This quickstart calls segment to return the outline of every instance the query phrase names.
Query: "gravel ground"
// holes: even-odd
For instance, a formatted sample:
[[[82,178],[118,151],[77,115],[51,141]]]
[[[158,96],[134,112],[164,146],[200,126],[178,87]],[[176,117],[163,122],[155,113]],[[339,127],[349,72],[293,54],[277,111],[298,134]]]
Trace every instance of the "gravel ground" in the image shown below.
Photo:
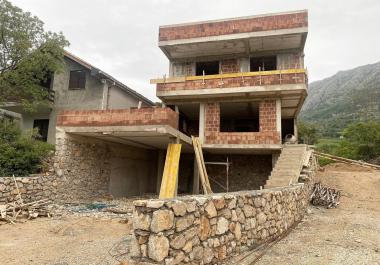
[[[272,264],[295,265],[301,264],[310,265],[316,264],[342,265],[354,265],[365,264],[375,265],[380,264],[380,171],[371,171],[358,167],[334,164],[326,167],[324,172],[320,172],[318,176],[322,183],[342,190],[344,195],[341,199],[341,204],[335,209],[328,209],[311,207],[311,212],[305,218],[287,237],[276,244],[255,264],[260,265]]]
[[[329,166],[317,175],[324,184],[342,190],[343,194],[340,205],[336,209],[312,208],[301,223],[285,238],[273,246],[256,264],[260,265],[273,264],[289,265],[308,264],[354,265],[365,264],[380,264],[380,171],[370,171],[357,167],[335,164]],[[131,204],[132,199],[127,200],[107,201],[62,205],[56,207],[56,216],[52,218],[39,218],[14,225],[0,225],[0,264],[11,264],[82,265],[97,265],[120,264],[114,256],[123,253],[130,237],[131,229],[131,223],[126,221],[130,218]],[[102,211],[107,208],[122,210],[128,212],[121,215]],[[252,255],[260,254],[257,252]]]

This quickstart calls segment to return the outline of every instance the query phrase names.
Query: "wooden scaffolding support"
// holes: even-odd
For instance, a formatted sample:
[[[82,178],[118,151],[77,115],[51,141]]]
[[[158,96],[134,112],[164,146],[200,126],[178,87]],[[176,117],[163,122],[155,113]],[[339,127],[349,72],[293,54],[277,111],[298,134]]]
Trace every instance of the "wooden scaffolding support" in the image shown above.
[[[177,194],[178,178],[179,164],[181,149],[181,144],[168,144],[167,152],[166,157],[162,180],[160,190],[159,199],[165,199],[174,198]]]
[[[192,141],[194,149],[196,159],[199,170],[200,177],[202,186],[204,193],[204,194],[208,194],[212,193],[211,187],[207,173],[204,160],[203,155],[201,144],[199,141],[199,138],[192,136]]]

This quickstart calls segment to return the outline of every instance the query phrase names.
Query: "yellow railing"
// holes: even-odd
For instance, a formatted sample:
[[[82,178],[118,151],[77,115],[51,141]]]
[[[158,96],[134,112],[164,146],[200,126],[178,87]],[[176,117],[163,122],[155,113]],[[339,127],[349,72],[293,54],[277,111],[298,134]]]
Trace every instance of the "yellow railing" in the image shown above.
[[[203,80],[213,79],[236,78],[240,77],[261,76],[273,75],[290,74],[294,74],[303,73],[307,74],[307,70],[305,69],[288,69],[286,70],[261,71],[257,72],[246,72],[230,73],[213,75],[197,76],[170,77],[168,78],[151,79],[150,82],[151,84],[170,83],[176,83],[188,81]]]

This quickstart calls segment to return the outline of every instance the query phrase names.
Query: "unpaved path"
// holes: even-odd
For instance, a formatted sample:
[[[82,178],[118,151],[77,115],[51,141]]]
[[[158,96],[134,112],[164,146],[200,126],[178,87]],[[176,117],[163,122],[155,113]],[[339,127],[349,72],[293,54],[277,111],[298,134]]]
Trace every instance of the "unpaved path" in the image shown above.
[[[118,220],[101,220],[90,217],[73,217],[67,216],[60,218],[39,218],[22,223],[18,223],[14,225],[0,225],[0,264],[14,265],[12,264],[61,265],[84,264],[88,265],[92,264],[96,265],[119,264],[109,253],[109,250],[119,243],[130,231],[130,225],[122,223]]]
[[[299,225],[285,238],[271,248],[255,265],[263,265],[271,264],[296,265],[300,264],[311,265],[316,264],[342,265],[355,265],[364,264],[375,265],[380,264],[380,171],[372,171],[358,167],[339,164],[333,164],[326,167],[324,172],[319,172],[318,177],[323,183],[342,190],[344,195],[341,199],[341,204],[335,209],[327,209],[310,207],[311,211]]]

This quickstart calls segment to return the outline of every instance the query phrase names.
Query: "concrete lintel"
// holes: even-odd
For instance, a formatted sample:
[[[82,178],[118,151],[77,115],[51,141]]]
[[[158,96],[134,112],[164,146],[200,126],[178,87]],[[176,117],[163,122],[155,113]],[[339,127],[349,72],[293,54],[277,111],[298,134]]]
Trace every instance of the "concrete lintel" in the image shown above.
[[[59,128],[67,133],[75,134],[96,133],[106,135],[115,135],[120,136],[124,135],[130,137],[147,137],[151,136],[164,135],[168,135],[169,137],[173,137],[178,138],[185,143],[191,145],[191,138],[179,131],[167,125],[142,125],[140,126],[94,126],[72,127],[61,127]]]
[[[264,31],[230,34],[213,36],[193,38],[175,40],[165,41],[159,41],[159,47],[162,49],[171,46],[191,44],[211,42],[237,40],[254,38],[271,37],[276,36],[280,37],[286,35],[307,34],[309,28],[305,27],[300,27],[298,28],[284,29]]]
[[[198,98],[203,96],[204,97],[214,96],[219,94],[232,96],[238,94],[244,93],[257,94],[264,94],[274,92],[278,92],[281,94],[285,94],[292,91],[302,93],[307,90],[307,84],[283,84],[279,85],[252,86],[243,87],[223,88],[200,89],[188,90],[164,91],[157,91],[157,97],[168,98],[168,99],[176,97],[194,97],[194,96]]]
[[[279,151],[283,148],[281,144],[203,144],[202,146],[205,151],[211,153],[223,153],[246,154],[271,154]]]

